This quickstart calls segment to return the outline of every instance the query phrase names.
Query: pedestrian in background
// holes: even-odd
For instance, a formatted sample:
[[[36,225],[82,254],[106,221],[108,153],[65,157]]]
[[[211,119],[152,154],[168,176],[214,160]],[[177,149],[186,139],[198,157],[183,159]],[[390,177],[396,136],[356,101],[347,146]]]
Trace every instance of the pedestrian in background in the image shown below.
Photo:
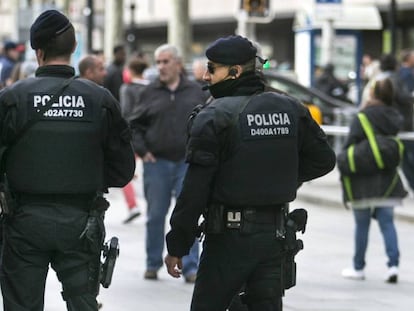
[[[120,91],[120,102],[122,115],[126,120],[130,120],[133,115],[136,114],[136,110],[140,102],[141,95],[145,88],[149,83],[149,81],[143,78],[143,73],[146,68],[148,68],[148,63],[141,57],[134,56],[129,62],[127,67],[129,74],[130,82],[122,84]],[[125,225],[141,215],[141,209],[136,199],[136,193],[134,187],[134,181],[132,181],[122,189],[126,200],[128,208],[128,215],[124,221]]]
[[[18,62],[20,54],[17,47],[18,47],[16,43],[12,41],[8,41],[4,44],[3,49],[4,53],[0,58],[0,89],[7,86],[11,84],[10,78],[13,70],[15,66]]]
[[[344,188],[344,199],[351,205],[355,222],[353,264],[351,268],[347,268],[342,271],[342,277],[359,280],[365,279],[366,253],[368,245],[368,238],[371,219],[377,219],[384,241],[385,250],[388,260],[387,265],[388,269],[385,279],[387,283],[396,283],[398,279],[398,270],[400,255],[396,230],[394,222],[394,207],[402,205],[402,200],[407,194],[398,175],[398,166],[391,167],[386,169],[376,169],[371,171],[360,172],[361,167],[356,164],[348,186]],[[372,85],[370,97],[361,113],[369,120],[364,123],[359,115],[355,117],[350,126],[350,131],[344,146],[344,152],[349,154],[348,148],[378,135],[385,136],[396,136],[403,124],[401,115],[393,105],[393,84],[390,78],[385,77]],[[364,159],[371,159],[373,163],[378,157],[379,150],[376,156],[373,150],[369,149],[364,154],[358,155]],[[388,153],[393,152],[396,159],[400,157],[398,145],[395,151],[389,150]],[[368,135],[367,126],[371,127],[372,135]],[[385,155],[381,155],[383,160],[387,165]],[[365,168],[372,166],[364,164]],[[373,146],[371,140],[368,145]],[[376,163],[371,164],[375,167]]]
[[[105,66],[101,58],[97,56],[93,55],[88,55],[81,59],[78,65],[79,73],[81,78],[87,79],[92,81],[102,86],[107,73]]]
[[[364,86],[373,78],[379,73],[380,69],[380,64],[379,60],[375,58],[372,54],[368,53],[364,53],[361,64],[361,78]]]
[[[408,93],[413,97],[414,97],[414,50],[410,50],[406,49],[408,50],[403,50],[401,57],[401,64],[399,69],[398,70],[398,74],[400,79],[403,84],[403,86]]]
[[[22,79],[28,78],[29,77],[33,77],[38,66],[36,60],[29,59],[20,62],[15,65],[13,69],[12,73],[9,79],[10,83],[11,84],[12,84]]]
[[[403,50],[401,58],[401,64],[397,72],[397,82],[398,88],[396,92],[398,91],[396,104],[401,103],[403,104],[397,105],[404,118],[404,124],[403,131],[413,131],[413,121],[414,115],[413,111],[414,99],[414,50]],[[405,148],[404,149],[404,158],[402,164],[402,169],[412,191],[414,191],[414,140],[403,140]]]
[[[130,81],[122,84],[120,91],[120,102],[122,114],[126,120],[130,120],[132,116],[136,115],[136,110],[140,102],[140,98],[145,88],[150,82],[150,81],[144,78],[143,75],[144,71],[148,68],[148,62],[141,57],[135,56],[129,60],[127,67],[129,73]]]
[[[187,135],[187,120],[195,106],[204,104],[204,95],[199,85],[189,80],[182,74],[182,65],[181,58],[176,47],[172,45],[166,44],[158,47],[154,53],[155,60],[159,74],[155,81],[148,85],[141,95],[136,115],[132,117],[131,126],[133,133],[133,142],[135,151],[143,162],[143,172],[144,192],[147,203],[146,246],[146,269],[144,279],[157,279],[157,273],[163,264],[163,255],[165,232],[165,221],[172,199],[179,195],[187,166],[184,160]],[[197,241],[193,237],[191,251],[183,260],[183,273],[187,282],[194,282],[198,264],[199,250]]]
[[[335,66],[330,63],[323,67],[322,72],[315,80],[315,88],[332,97],[335,98],[346,101],[350,101],[347,96],[348,90],[348,86],[337,78],[335,74]]]
[[[132,178],[135,166],[134,156],[127,124],[121,116],[118,104],[108,91],[87,80],[75,78],[75,69],[69,65],[71,56],[76,46],[74,26],[64,15],[55,10],[48,10],[39,15],[32,25],[30,31],[30,43],[35,52],[39,66],[35,77],[19,81],[0,93],[0,132],[1,166],[3,179],[2,190],[10,190],[12,199],[8,201],[9,211],[3,209],[3,244],[0,265],[0,279],[4,311],[29,310],[41,311],[44,307],[44,294],[49,265],[55,271],[62,286],[62,296],[66,303],[67,310],[95,311],[99,308],[96,300],[99,290],[101,270],[101,252],[105,236],[103,217],[109,204],[102,195],[110,187],[122,187]]]
[[[118,45],[113,48],[113,59],[111,64],[107,68],[107,74],[104,81],[104,87],[108,89],[117,100],[119,100],[119,94],[120,88],[123,82],[123,75],[124,67],[126,59],[126,53],[124,45]]]
[[[251,311],[282,310],[282,298],[285,288],[283,271],[287,242],[284,231],[287,226],[287,203],[295,199],[299,183],[323,176],[335,167],[335,154],[329,145],[325,134],[313,119],[306,107],[292,97],[274,92],[264,92],[265,86],[261,77],[256,71],[256,49],[249,40],[240,36],[229,36],[215,41],[206,50],[208,62],[204,78],[210,85],[209,89],[214,100],[191,119],[186,159],[189,164],[183,187],[170,220],[171,231],[166,235],[168,254],[165,258],[168,273],[174,277],[181,277],[182,256],[188,253],[194,239],[199,234],[198,222],[202,213],[206,221],[204,227],[205,239],[191,304],[191,311],[211,310],[222,311],[227,309],[233,297],[244,287],[244,301]],[[296,210],[289,214],[303,232],[306,222],[306,210]]]
[[[193,60],[192,67],[192,71],[194,78],[195,81],[199,84],[203,91],[205,95],[205,99],[208,100],[211,95],[208,89],[208,84],[203,78],[204,74],[206,70],[207,59],[205,58],[197,58]]]

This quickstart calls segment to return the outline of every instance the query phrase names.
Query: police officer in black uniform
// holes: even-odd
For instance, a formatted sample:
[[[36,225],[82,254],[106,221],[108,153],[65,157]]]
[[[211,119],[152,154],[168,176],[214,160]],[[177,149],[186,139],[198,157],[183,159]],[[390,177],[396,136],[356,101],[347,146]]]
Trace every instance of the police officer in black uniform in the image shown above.
[[[209,90],[215,99],[193,118],[187,149],[188,170],[184,181],[183,190],[178,199],[170,221],[172,230],[166,236],[168,252],[165,261],[169,274],[179,278],[182,264],[181,259],[188,252],[194,238],[198,233],[198,221],[202,213],[206,221],[204,227],[205,239],[191,305],[191,311],[224,311],[243,286],[244,292],[243,300],[250,310],[259,311],[281,310],[284,290],[283,270],[286,252],[286,233],[289,220],[294,220],[299,230],[304,230],[306,215],[305,211],[296,210],[287,215],[287,203],[295,199],[297,187],[303,182],[322,176],[335,167],[335,155],[328,143],[325,134],[312,118],[308,110],[301,103],[289,96],[272,92],[264,92],[264,85],[256,70],[256,49],[249,40],[240,36],[231,36],[215,40],[206,51],[208,62],[204,78],[210,85]]]
[[[35,77],[20,81],[3,91],[0,96],[0,146],[2,153],[2,171],[7,179],[10,191],[7,210],[3,210],[4,232],[0,274],[4,311],[32,310],[41,311],[44,307],[44,292],[49,263],[62,285],[62,295],[68,310],[96,311],[98,307],[96,299],[99,287],[100,257],[104,234],[103,216],[108,205],[102,194],[109,187],[123,187],[133,177],[135,166],[134,154],[131,146],[129,128],[120,113],[119,104],[107,90],[88,80],[74,79],[75,71],[69,64],[71,55],[76,47],[75,33],[71,22],[58,11],[49,10],[42,13],[31,26],[30,40],[39,64]],[[49,107],[44,112],[43,106]]]

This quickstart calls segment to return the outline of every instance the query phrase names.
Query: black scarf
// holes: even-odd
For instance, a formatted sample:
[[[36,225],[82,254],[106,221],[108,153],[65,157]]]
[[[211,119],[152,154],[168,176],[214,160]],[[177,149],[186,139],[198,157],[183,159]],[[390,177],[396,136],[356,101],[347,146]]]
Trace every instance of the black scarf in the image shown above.
[[[259,91],[264,91],[264,83],[260,76],[253,72],[246,72],[241,75],[238,79],[230,79],[219,82],[209,86],[209,89],[213,97],[216,98],[231,96],[241,96],[250,95],[255,93]]]

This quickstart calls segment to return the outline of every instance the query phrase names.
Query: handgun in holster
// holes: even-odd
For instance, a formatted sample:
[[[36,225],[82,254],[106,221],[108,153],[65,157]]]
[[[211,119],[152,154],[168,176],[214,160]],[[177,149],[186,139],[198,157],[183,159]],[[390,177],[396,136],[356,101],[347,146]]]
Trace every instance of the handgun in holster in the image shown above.
[[[296,238],[296,232],[300,231],[304,233],[306,225],[307,218],[307,214],[305,210],[301,209],[294,213],[296,217],[287,217],[285,225],[285,249],[286,253],[283,266],[283,272],[284,276],[283,280],[285,289],[288,289],[296,285],[296,266],[295,257],[298,252],[303,249],[303,241]],[[299,213],[301,220],[300,224],[297,223],[299,218],[298,215]]]
[[[103,251],[103,255],[104,261],[101,266],[101,275],[100,282],[104,288],[108,288],[110,286],[117,258],[119,255],[119,243],[117,237],[113,237],[104,244]]]
[[[296,232],[292,229],[286,226],[286,235],[285,246],[286,254],[284,262],[284,289],[288,289],[296,285],[296,270],[297,270],[296,266],[295,257],[298,252],[303,249],[303,241],[299,239],[296,239]]]

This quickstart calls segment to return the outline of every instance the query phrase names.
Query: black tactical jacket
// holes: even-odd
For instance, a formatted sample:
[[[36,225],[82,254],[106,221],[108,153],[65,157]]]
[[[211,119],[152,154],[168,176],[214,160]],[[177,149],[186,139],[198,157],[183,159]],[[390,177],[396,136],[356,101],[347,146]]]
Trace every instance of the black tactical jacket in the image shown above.
[[[82,79],[74,79],[57,99],[52,99],[53,105],[40,116],[38,109],[45,104],[57,91],[65,80],[74,76],[74,68],[65,65],[39,66],[35,77],[19,81],[0,94],[0,150],[7,150],[7,157],[2,158],[3,169],[6,173],[11,187],[16,192],[41,194],[88,193],[105,190],[109,187],[122,187],[133,177],[135,166],[134,155],[130,141],[131,137],[127,123],[121,116],[118,102],[107,90],[90,81]],[[31,118],[39,118],[17,141],[16,138]]]
[[[188,80],[183,75],[176,90],[172,91],[158,80],[148,85],[142,93],[136,111],[136,115],[131,117],[131,126],[133,133],[133,143],[135,152],[141,157],[150,151],[156,158],[158,157],[173,161],[180,161],[184,159],[185,153],[185,148],[187,136],[186,131],[188,118],[195,106],[203,104],[205,98],[200,86],[196,83]]]
[[[306,108],[296,100],[288,96],[271,92],[263,92],[264,85],[255,74],[245,74],[239,79],[227,82],[230,86],[225,90],[226,96],[217,98],[200,112],[194,119],[187,148],[187,159],[189,166],[182,190],[171,218],[172,229],[167,236],[167,246],[170,255],[179,257],[186,255],[194,240],[198,220],[212,202],[231,206],[267,207],[294,200],[299,183],[324,175],[332,170],[335,164],[335,155],[328,143],[325,135],[318,125],[314,122]]]

